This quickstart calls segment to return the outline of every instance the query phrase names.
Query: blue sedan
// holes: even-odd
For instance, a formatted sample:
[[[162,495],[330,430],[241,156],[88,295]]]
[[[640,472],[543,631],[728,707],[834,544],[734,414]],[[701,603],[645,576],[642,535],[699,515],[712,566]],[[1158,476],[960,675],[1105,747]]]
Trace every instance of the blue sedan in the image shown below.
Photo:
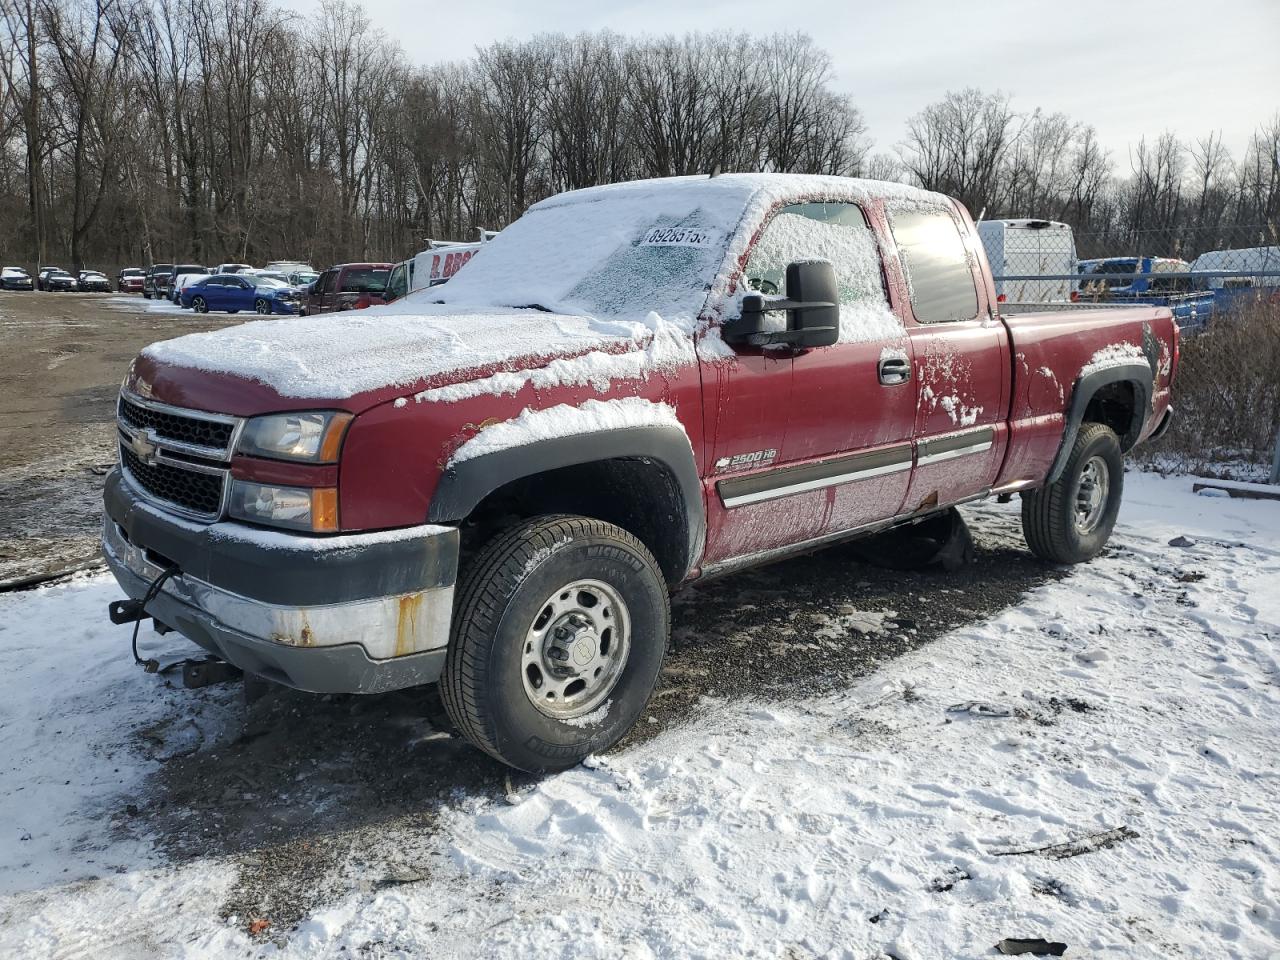
[[[231,313],[251,310],[261,315],[283,314],[290,315],[298,313],[299,301],[296,291],[287,284],[272,278],[241,274],[215,274],[188,286],[180,293],[181,306],[193,308],[196,312],[225,311]]]

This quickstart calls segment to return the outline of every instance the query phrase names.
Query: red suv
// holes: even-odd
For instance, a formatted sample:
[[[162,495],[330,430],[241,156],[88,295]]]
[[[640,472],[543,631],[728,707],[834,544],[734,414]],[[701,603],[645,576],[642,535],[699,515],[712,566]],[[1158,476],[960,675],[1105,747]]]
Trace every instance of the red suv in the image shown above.
[[[315,314],[362,308],[383,302],[389,276],[393,265],[389,263],[352,263],[332,266],[321,274],[304,295],[301,310],[302,314]]]

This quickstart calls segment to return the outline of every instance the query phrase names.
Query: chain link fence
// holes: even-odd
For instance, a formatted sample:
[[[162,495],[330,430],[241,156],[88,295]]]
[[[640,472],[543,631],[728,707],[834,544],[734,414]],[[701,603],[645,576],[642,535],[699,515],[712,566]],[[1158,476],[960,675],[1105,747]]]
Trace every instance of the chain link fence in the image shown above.
[[[1220,231],[1167,229],[1137,231],[1125,237],[1109,233],[1075,233],[1068,224],[1044,220],[983,220],[978,227],[995,279],[998,297],[1010,305],[1080,304],[1091,305],[1152,305],[1169,307],[1184,333],[1198,333],[1216,322],[1261,304],[1280,303],[1280,244],[1275,226],[1243,225]]]

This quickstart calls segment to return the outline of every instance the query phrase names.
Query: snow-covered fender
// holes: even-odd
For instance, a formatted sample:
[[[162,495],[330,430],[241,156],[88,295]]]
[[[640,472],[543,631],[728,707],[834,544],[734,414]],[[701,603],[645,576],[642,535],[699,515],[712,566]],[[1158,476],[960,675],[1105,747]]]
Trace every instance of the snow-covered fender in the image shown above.
[[[1117,383],[1130,383],[1134,392],[1134,402],[1128,423],[1123,431],[1118,431],[1121,449],[1127,451],[1137,444],[1150,409],[1154,378],[1151,363],[1136,360],[1109,366],[1081,376],[1074,385],[1061,443],[1050,469],[1046,483],[1053,483],[1061,476],[1074,445],[1077,434],[1092,401],[1102,388]]]
[[[539,440],[527,445],[498,450],[458,462],[450,462],[441,475],[427,514],[430,522],[451,524],[463,521],[489,494],[510,483],[560,468],[613,460],[651,461],[665,468],[676,484],[683,507],[685,558],[679,580],[699,561],[705,540],[706,520],[702,487],[687,435],[676,426],[648,425],[610,429],[606,432],[576,434]]]

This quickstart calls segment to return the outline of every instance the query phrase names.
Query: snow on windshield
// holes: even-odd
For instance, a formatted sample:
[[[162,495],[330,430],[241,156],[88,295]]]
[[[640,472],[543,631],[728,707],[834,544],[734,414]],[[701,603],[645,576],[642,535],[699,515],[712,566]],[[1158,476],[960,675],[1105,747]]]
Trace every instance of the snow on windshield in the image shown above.
[[[601,318],[635,320],[654,312],[669,320],[694,321],[701,310],[743,209],[741,190],[696,190],[636,185],[634,189],[613,189],[590,193],[595,196],[564,195],[539,204],[485,246],[483,256],[477,257],[442,290],[433,291],[431,298],[462,306],[536,306],[556,312],[579,313]]]

